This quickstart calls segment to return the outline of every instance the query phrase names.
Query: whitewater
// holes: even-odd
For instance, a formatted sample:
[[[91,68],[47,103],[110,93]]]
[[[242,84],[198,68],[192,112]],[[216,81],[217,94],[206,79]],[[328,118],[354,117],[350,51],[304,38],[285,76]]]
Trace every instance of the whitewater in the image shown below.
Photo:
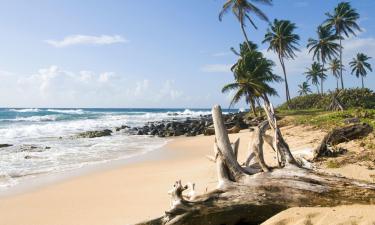
[[[210,114],[210,109],[63,109],[41,108],[1,108],[0,113],[0,144],[8,144],[13,146],[0,148],[0,189],[8,189],[25,180],[45,174],[59,173],[81,168],[87,165],[106,163],[116,160],[124,159],[147,153],[156,149],[160,148],[166,144],[167,139],[157,137],[129,135],[123,131],[116,131],[115,128],[124,125],[132,127],[143,126],[146,122],[165,120],[181,120]],[[87,131],[101,130],[110,129],[114,131],[111,136],[95,138],[76,138],[77,134]]]

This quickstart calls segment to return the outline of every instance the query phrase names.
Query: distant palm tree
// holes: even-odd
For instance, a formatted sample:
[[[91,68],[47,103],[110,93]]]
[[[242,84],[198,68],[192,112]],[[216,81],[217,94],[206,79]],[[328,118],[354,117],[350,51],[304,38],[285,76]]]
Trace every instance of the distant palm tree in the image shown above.
[[[324,73],[324,68],[323,70],[322,65],[316,62],[314,62],[311,66],[311,68],[307,68],[307,71],[305,72],[307,80],[308,81],[312,80],[311,81],[312,85],[315,85],[317,88],[317,92],[319,95],[319,83],[320,85],[319,79],[324,80],[325,80],[326,76]]]
[[[269,43],[269,47],[268,50],[271,50],[277,53],[279,60],[283,70],[285,84],[286,96],[286,100],[289,108],[290,96],[285,67],[284,59],[294,59],[295,55],[294,51],[298,51],[297,45],[300,39],[298,35],[294,33],[295,28],[296,30],[296,25],[288,20],[279,20],[275,19],[273,23],[267,31],[265,38],[262,43]]]
[[[342,48],[343,50],[342,43],[343,35],[344,33],[346,37],[349,37],[349,34],[356,35],[355,30],[360,31],[362,31],[357,23],[357,22],[360,16],[359,15],[356,11],[356,10],[352,8],[349,2],[340,2],[334,10],[333,14],[329,13],[325,13],[328,17],[325,22],[325,25],[329,26],[334,28],[336,33],[339,37],[340,45],[340,50],[339,54],[340,58],[340,63],[342,66]],[[342,68],[341,66],[340,73],[341,83],[341,87],[343,90],[344,86],[344,85],[342,73]]]
[[[299,89],[298,92],[300,96],[310,94],[308,93],[312,93],[312,92],[309,86],[310,86],[306,81],[301,84],[299,85],[298,86]]]
[[[256,15],[261,19],[268,22],[269,21],[266,15],[258,8],[248,0],[227,0],[223,6],[221,11],[219,14],[219,20],[222,21],[222,19],[223,15],[227,13],[231,10],[240,23],[243,34],[247,43],[249,43],[249,40],[246,33],[245,29],[246,23],[244,22],[248,21],[256,30],[258,28],[257,27],[253,21],[250,16],[252,13]],[[272,4],[272,0],[250,0],[257,3],[261,3],[265,4],[270,5]],[[247,47],[251,48],[250,46]]]
[[[225,93],[231,91],[236,91],[231,101],[230,106],[236,103],[242,98],[244,97],[246,102],[251,105],[251,109],[256,116],[255,106],[255,102],[259,101],[259,98],[263,98],[263,96],[270,95],[277,95],[277,91],[268,84],[271,82],[281,82],[282,78],[274,74],[272,68],[275,64],[270,60],[264,58],[262,53],[256,50],[252,50],[241,56],[238,61],[236,65],[232,70],[234,74],[235,82],[228,84],[223,87],[222,92]]]
[[[340,60],[336,58],[332,60],[331,60],[329,64],[329,68],[327,68],[331,71],[332,75],[336,78],[336,89],[339,89],[339,85],[340,73],[341,70],[344,70],[343,66],[340,61]]]
[[[328,59],[329,60],[330,60],[337,55],[340,47],[335,41],[338,39],[338,35],[333,34],[332,30],[328,27],[320,26],[318,26],[317,30],[318,38],[317,40],[310,38],[308,40],[307,48],[309,48],[309,53],[313,51],[313,59],[317,58],[318,62],[322,62],[322,72],[323,73],[324,69],[324,65]],[[323,80],[321,80],[320,85],[321,83],[321,92],[323,95]],[[325,76],[322,74],[321,77],[322,78]]]
[[[362,83],[362,88],[364,88],[364,82],[363,78],[367,75],[367,70],[368,70],[372,72],[371,64],[367,61],[372,58],[362,53],[358,53],[355,59],[354,57],[350,63],[349,63],[352,70],[351,73],[352,74],[356,73],[355,74],[357,78],[361,77]]]

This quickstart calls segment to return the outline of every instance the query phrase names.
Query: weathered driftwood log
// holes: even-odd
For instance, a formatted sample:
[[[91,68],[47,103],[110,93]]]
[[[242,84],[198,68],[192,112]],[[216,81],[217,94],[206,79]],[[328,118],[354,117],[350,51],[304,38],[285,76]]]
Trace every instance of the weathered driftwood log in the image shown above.
[[[217,162],[218,188],[213,191],[197,196],[188,200],[184,199],[182,193],[186,188],[180,182],[176,182],[171,192],[173,203],[171,209],[162,216],[153,220],[141,223],[138,225],[170,225],[174,224],[183,225],[193,224],[198,225],[216,225],[259,224],[279,212],[290,207],[299,206],[332,206],[355,203],[375,204],[375,184],[358,181],[316,172],[299,166],[290,151],[277,126],[272,105],[266,103],[265,109],[268,119],[268,124],[274,132],[273,142],[276,152],[281,156],[279,168],[270,168],[262,159],[262,140],[253,141],[254,151],[258,151],[255,155],[257,162],[262,162],[264,168],[257,170],[247,167],[243,167],[238,163],[236,154],[239,142],[230,144],[227,132],[224,126],[220,106],[213,107],[213,116],[216,140],[214,144],[215,157],[211,159]],[[267,123],[261,123],[254,138],[263,139],[263,135]]]
[[[336,145],[340,143],[363,137],[367,135],[372,132],[373,128],[368,124],[364,123],[360,124],[355,124],[339,128],[334,129],[326,135],[325,136],[318,147],[314,150],[314,157],[315,159],[322,156],[331,156],[333,153],[331,149],[331,146]]]

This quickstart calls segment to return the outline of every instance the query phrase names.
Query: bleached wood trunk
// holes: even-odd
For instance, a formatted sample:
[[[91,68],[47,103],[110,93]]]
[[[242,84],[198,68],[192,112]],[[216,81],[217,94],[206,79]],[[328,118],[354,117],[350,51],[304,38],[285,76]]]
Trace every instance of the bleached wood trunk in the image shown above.
[[[215,130],[214,156],[212,160],[216,161],[218,176],[218,188],[208,193],[197,196],[192,200],[184,200],[182,193],[185,188],[180,182],[176,182],[172,190],[173,204],[172,208],[159,218],[141,223],[138,225],[191,225],[216,225],[259,224],[279,212],[290,207],[299,206],[334,206],[342,204],[362,203],[367,204],[375,204],[375,184],[319,173],[299,166],[291,153],[278,128],[272,105],[266,101],[264,106],[269,121],[261,123],[255,136],[250,146],[253,146],[256,160],[262,164],[262,170],[257,171],[248,167],[243,167],[238,163],[236,153],[238,146],[238,141],[231,144],[225,128],[219,105],[213,107],[213,115]],[[271,128],[274,135],[272,139],[275,150],[281,156],[279,168],[271,168],[264,163],[262,149],[264,132],[267,127]]]

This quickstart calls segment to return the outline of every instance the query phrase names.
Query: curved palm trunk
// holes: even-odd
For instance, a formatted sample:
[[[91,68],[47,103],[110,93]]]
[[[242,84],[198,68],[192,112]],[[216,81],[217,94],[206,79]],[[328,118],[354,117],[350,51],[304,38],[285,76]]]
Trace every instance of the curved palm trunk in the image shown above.
[[[341,84],[341,88],[344,89],[343,77],[342,70],[343,72],[342,59],[342,39],[341,32],[342,31],[338,30],[339,35],[340,53],[340,74]]]
[[[254,99],[250,99],[251,108],[252,112],[256,118],[258,116],[256,110],[255,102]]]
[[[288,109],[290,109],[290,96],[288,84],[287,79],[285,65],[283,59],[279,53],[278,55],[280,62],[280,63],[282,67],[284,76],[285,88],[286,94],[286,98]]]
[[[251,49],[250,43],[247,36],[244,26],[244,24],[243,23],[239,23],[241,24],[241,28],[244,36],[249,50]]]

